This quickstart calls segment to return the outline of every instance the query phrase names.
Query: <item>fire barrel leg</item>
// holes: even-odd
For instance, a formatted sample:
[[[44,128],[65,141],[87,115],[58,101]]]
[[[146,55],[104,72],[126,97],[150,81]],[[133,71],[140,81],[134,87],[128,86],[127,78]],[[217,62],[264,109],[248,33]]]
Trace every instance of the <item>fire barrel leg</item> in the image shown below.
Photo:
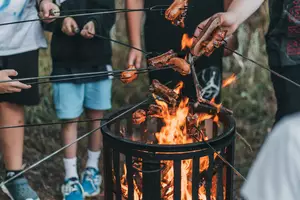
[[[112,160],[111,153],[112,153],[110,148],[105,141],[105,138],[103,138],[103,144],[104,142],[103,151],[104,169],[104,178],[105,182],[104,189],[104,195],[105,195],[104,199],[107,200],[113,200],[113,184],[112,167]]]
[[[143,174],[143,200],[157,200],[161,199],[161,183],[160,185],[161,179],[161,175],[160,177],[161,169],[160,161],[148,160],[144,160],[142,169],[144,173]]]
[[[227,166],[226,173],[226,200],[232,200],[233,198],[233,178],[234,174],[232,169],[231,168]],[[227,147],[226,152],[227,150],[227,160],[230,164],[234,166],[234,158],[235,140],[233,139],[231,144]]]

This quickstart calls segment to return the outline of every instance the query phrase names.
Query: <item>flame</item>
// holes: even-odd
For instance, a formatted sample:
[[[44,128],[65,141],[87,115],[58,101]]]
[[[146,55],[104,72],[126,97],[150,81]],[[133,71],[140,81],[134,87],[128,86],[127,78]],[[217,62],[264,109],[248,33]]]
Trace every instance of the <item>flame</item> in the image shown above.
[[[173,91],[177,94],[179,94],[181,90],[183,87],[183,83],[181,80],[176,86],[174,90]]]
[[[235,74],[232,74],[231,76],[223,81],[222,86],[223,88],[226,87],[231,84],[237,80],[237,78]]]
[[[188,132],[187,121],[187,117],[189,114],[189,99],[184,97],[176,108],[170,108],[167,103],[156,98],[154,98],[157,105],[161,106],[162,110],[162,118],[164,125],[159,132],[154,133],[158,143],[159,144],[169,145],[172,144],[186,144],[209,139],[205,135],[200,133],[196,141]],[[166,165],[165,169],[161,171],[161,191],[163,200],[172,200],[174,197],[174,165],[173,161],[161,161]],[[181,161],[181,200],[192,200],[192,172],[193,160],[191,159]],[[137,175],[142,181],[142,173],[137,173],[133,181],[134,185],[134,200],[142,200],[143,196],[141,186],[139,187],[138,181],[136,177]],[[198,126],[207,119],[212,119],[217,122],[219,117],[205,113],[197,113],[196,126]],[[199,159],[199,173],[206,173],[210,165],[209,160],[209,156],[204,156]],[[128,187],[126,179],[127,171],[124,163],[124,171],[121,180],[122,187],[121,188],[124,199],[128,197]],[[212,179],[213,181],[211,191],[211,198],[209,199],[215,200],[217,195],[216,193],[217,189],[217,178],[215,174]],[[199,187],[198,194],[199,199],[203,200],[207,200],[205,184],[203,184]],[[178,95],[183,87],[183,82],[179,82],[174,90]],[[215,160],[218,154],[214,153],[214,158]],[[212,99],[213,103],[214,99]]]
[[[191,38],[187,35],[189,34],[183,34],[182,40],[181,43],[181,50],[184,50],[186,48],[191,48],[193,43],[193,38]]]

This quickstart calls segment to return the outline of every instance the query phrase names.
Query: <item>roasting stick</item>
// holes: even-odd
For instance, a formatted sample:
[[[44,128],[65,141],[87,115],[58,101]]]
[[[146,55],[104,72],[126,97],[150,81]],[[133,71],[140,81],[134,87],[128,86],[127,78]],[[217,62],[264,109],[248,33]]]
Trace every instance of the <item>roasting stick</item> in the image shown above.
[[[201,86],[198,79],[195,68],[194,64],[195,62],[199,57],[194,56],[190,53],[189,52],[188,58],[190,65],[194,83],[196,91],[197,98],[198,102],[193,105],[196,107],[198,106],[200,102],[202,102],[209,105],[216,107],[218,106],[214,103],[207,100],[202,97],[201,92],[202,87]],[[234,113],[230,110],[222,106],[221,110],[222,109],[226,112],[230,114],[232,114]]]
[[[4,26],[9,25],[24,23],[40,21],[49,20],[59,19],[63,19],[67,17],[81,17],[95,15],[113,14],[118,13],[136,12],[147,11],[151,12],[158,11],[162,11],[166,10],[169,5],[156,5],[148,8],[138,9],[104,9],[102,10],[98,9],[94,9],[95,12],[86,13],[76,14],[65,15],[57,16],[54,15],[61,12],[56,10],[50,11],[50,13],[52,16],[53,17],[45,18],[37,18],[28,20],[24,20],[9,22],[4,23],[0,24],[0,26]],[[167,8],[162,8],[165,7]],[[79,11],[78,9],[77,12]]]
[[[18,177],[30,170],[56,155],[72,145],[85,138],[96,131],[100,129],[104,126],[116,120],[133,110],[137,108],[148,101],[150,99],[148,96],[148,98],[139,103],[127,110],[121,113],[120,114],[104,123],[99,127],[83,135],[71,143],[67,145],[66,145],[54,152],[40,160],[27,168],[23,170],[19,173],[15,175],[15,176],[8,179],[1,183],[0,186],[1,188],[6,184]]]
[[[148,97],[144,100],[125,111],[121,113],[115,117],[103,123],[100,127],[96,128],[89,132],[88,132],[72,142],[70,144],[66,145],[59,149],[55,151],[49,155],[38,161],[14,176],[8,179],[1,183],[0,184],[0,188],[11,181],[27,172],[32,169],[36,167],[42,163],[48,160],[54,156],[61,152],[65,149],[76,143],[90,135],[110,123],[118,119],[131,111],[132,111],[140,106],[150,100],[151,94],[150,97]],[[173,81],[170,81],[165,84],[166,85],[167,85],[171,83]]]
[[[209,144],[209,142],[203,139],[202,141],[201,141],[194,135],[190,135],[199,142],[204,142],[215,152],[213,153],[216,153],[219,158],[226,164],[234,171],[236,175],[243,179],[245,181],[247,181],[247,179],[232,165],[221,155],[219,153],[213,146]],[[204,139],[205,137],[205,136],[204,132],[199,129],[198,127],[194,125],[194,126],[197,130],[199,134],[200,133],[203,137]]]

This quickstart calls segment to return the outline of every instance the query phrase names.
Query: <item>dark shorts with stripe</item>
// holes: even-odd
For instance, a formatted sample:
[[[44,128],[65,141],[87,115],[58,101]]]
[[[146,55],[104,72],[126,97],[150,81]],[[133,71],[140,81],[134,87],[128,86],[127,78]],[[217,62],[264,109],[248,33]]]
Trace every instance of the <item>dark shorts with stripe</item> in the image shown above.
[[[16,79],[32,77],[37,77],[39,72],[38,67],[39,50],[35,50],[19,54],[8,56],[4,56],[0,57],[0,70],[7,69],[13,69],[17,71],[19,76],[15,77],[11,77],[12,79]],[[39,104],[39,89],[38,85],[32,85],[32,88],[26,90],[22,90],[20,93],[4,94],[0,94],[0,102],[7,102],[26,106],[30,106]],[[27,82],[22,82],[25,83]]]

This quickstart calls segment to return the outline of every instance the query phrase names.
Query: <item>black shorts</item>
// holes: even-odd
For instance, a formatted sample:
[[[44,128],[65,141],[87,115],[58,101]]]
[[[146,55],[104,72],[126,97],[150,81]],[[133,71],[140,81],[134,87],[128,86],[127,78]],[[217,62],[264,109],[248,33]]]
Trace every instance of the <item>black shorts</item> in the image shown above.
[[[39,50],[35,50],[33,51],[27,52],[19,54],[8,56],[4,56],[0,57],[0,70],[7,69],[13,69],[17,71],[19,76],[15,77],[11,77],[12,79],[16,79],[32,77],[37,77],[39,73],[38,66]],[[29,89],[23,90],[19,93],[5,94],[0,94],[0,102],[5,102],[14,103],[16,104],[28,106],[35,105],[39,104],[39,89],[38,85],[31,85],[33,86]],[[25,83],[27,82],[22,82]]]

